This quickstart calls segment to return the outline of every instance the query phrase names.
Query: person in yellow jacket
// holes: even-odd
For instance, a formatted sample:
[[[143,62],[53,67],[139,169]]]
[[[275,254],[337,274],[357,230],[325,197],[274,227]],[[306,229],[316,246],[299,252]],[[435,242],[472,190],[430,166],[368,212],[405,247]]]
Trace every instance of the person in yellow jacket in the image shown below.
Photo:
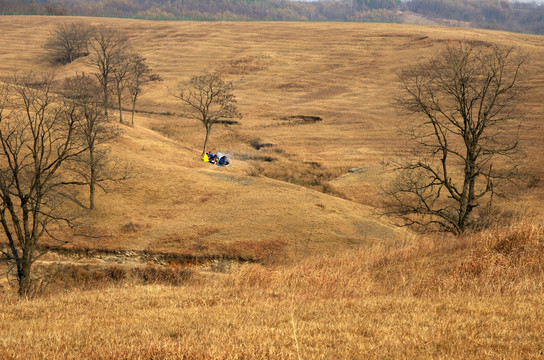
[[[203,161],[205,162],[209,162],[209,158],[208,153],[205,153],[203,156]]]

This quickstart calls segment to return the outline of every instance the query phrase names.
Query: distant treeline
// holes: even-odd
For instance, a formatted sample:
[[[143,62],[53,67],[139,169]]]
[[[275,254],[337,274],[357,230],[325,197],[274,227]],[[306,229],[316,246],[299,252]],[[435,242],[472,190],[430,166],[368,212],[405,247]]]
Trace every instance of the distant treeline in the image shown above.
[[[0,0],[0,13],[7,14],[25,13],[30,14],[105,16],[163,19],[225,20],[292,20],[309,21],[330,20],[355,21],[405,22],[405,14],[412,12],[436,21],[453,20],[469,26],[544,34],[544,5],[513,3],[506,0],[411,0],[404,2],[397,0],[347,0],[308,2],[299,2],[283,0]]]
[[[428,18],[441,19],[447,19],[468,22],[471,26],[494,29],[540,34],[544,34],[544,6],[533,3],[512,3],[506,0],[412,0],[406,3],[406,8],[415,13],[423,15]]]

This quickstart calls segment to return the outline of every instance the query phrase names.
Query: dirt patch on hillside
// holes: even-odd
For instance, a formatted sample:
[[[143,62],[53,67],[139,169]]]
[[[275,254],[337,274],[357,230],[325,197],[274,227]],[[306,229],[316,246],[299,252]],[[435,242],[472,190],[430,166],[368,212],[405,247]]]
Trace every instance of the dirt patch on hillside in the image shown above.
[[[288,82],[280,84],[277,88],[281,90],[288,90],[286,91],[293,90],[302,90],[306,88],[307,88],[308,84],[304,84],[300,81],[294,81],[292,82]]]
[[[93,264],[97,265],[114,264],[132,265],[149,264],[168,266],[176,263],[176,267],[191,267],[203,265],[218,260],[241,262],[256,262],[253,259],[236,256],[230,257],[226,255],[191,255],[187,253],[175,252],[156,252],[148,250],[118,250],[96,249],[72,248],[74,249],[58,249],[50,251],[41,258],[39,262],[46,263],[65,263],[85,265]],[[165,241],[172,240],[172,236],[164,239]]]

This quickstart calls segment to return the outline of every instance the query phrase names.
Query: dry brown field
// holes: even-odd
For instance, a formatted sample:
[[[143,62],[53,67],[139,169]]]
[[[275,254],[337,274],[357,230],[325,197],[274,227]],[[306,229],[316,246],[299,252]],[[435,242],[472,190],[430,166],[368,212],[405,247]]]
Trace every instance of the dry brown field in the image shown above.
[[[42,46],[49,31],[62,22],[74,21],[115,26],[127,31],[134,47],[165,80],[144,89],[134,127],[123,127],[123,135],[112,147],[112,154],[133,164],[134,178],[110,185],[108,194],[98,194],[97,209],[85,215],[85,230],[94,236],[74,239],[65,254],[52,254],[39,265],[62,270],[38,298],[18,301],[5,281],[0,282],[0,358],[13,359],[93,358],[120,359],[357,359],[376,358],[539,359],[544,357],[544,233],[542,229],[544,150],[541,117],[544,112],[544,43],[539,36],[446,27],[384,24],[326,23],[290,23],[156,22],[126,19],[0,16],[0,76],[9,76],[15,71],[55,71],[58,79],[80,72],[93,72],[82,58],[67,66],[52,63]],[[459,238],[414,234],[378,214],[379,187],[390,179],[382,163],[403,156],[408,146],[396,132],[405,120],[393,103],[401,92],[395,76],[403,67],[423,61],[447,43],[463,39],[518,46],[530,56],[522,81],[528,88],[519,103],[525,114],[522,143],[525,154],[520,162],[522,175],[531,181],[497,203],[506,220],[488,231]],[[220,169],[198,159],[204,135],[200,123],[180,117],[181,105],[175,96],[179,83],[206,70],[220,70],[232,81],[243,117],[238,125],[215,125],[208,148],[232,154],[232,166]],[[319,116],[323,121],[312,123],[283,120],[296,115]],[[184,256],[194,260],[189,268],[180,259]],[[257,151],[254,144],[272,144]]]

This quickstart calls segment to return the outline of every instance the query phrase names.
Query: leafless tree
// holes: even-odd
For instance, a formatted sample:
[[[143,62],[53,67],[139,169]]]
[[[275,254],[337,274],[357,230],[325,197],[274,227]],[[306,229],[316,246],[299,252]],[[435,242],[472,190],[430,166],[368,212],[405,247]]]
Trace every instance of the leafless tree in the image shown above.
[[[427,226],[433,224],[453,233],[462,233],[471,223],[474,208],[486,203],[489,207],[499,185],[505,180],[511,179],[515,164],[508,160],[518,145],[518,127],[521,123],[514,112],[515,106],[519,99],[519,73],[526,59],[513,47],[505,48],[487,44],[464,41],[450,45],[427,62],[410,68],[400,73],[400,82],[406,96],[398,103],[416,118],[416,124],[408,130],[409,139],[414,146],[414,158],[397,165],[398,176],[387,191],[387,212],[399,216],[407,224]]]
[[[67,161],[78,154],[81,150],[74,142],[76,123],[72,115],[51,91],[52,76],[41,76],[26,75],[16,76],[12,84],[4,86],[0,90],[0,220],[8,245],[1,253],[15,267],[19,296],[27,296],[31,288],[31,267],[41,254],[38,243],[44,236],[53,239],[57,238],[50,230],[70,223],[64,212],[58,189],[59,184],[62,180],[62,172]]]
[[[119,67],[129,50],[128,40],[125,34],[115,28],[105,26],[101,26],[96,29],[93,35],[90,45],[94,53],[90,64],[98,70],[96,76],[101,86],[103,92],[104,110],[105,114],[108,115],[108,111],[114,68]]]
[[[127,86],[130,96],[132,107],[131,125],[134,126],[134,116],[136,108],[136,102],[143,89],[142,86],[147,83],[155,81],[162,81],[162,78],[158,75],[153,73],[149,66],[145,62],[145,58],[138,55],[132,55],[132,56],[129,62],[129,75],[127,79]]]
[[[189,83],[181,84],[181,88],[178,97],[188,110],[186,116],[199,120],[205,128],[206,134],[203,146],[202,156],[204,156],[209,136],[213,125],[222,119],[226,119],[241,118],[241,114],[236,107],[236,100],[232,90],[232,83],[223,81],[219,73],[204,72],[204,74],[192,77]]]
[[[80,57],[87,56],[89,53],[88,45],[92,34],[93,29],[91,26],[81,23],[65,23],[59,25],[53,30],[50,33],[44,47],[52,53],[56,60],[65,63],[69,63]]]
[[[127,88],[128,79],[130,75],[132,54],[127,53],[122,56],[117,63],[112,69],[113,78],[115,86],[115,93],[117,97],[117,102],[119,114],[119,122],[123,124],[122,102],[126,86]]]
[[[125,169],[111,159],[107,145],[120,134],[120,129],[103,111],[103,102],[101,89],[95,78],[82,74],[65,80],[63,88],[64,95],[72,115],[75,120],[76,140],[85,151],[70,160],[70,168],[76,175],[75,179],[63,182],[67,185],[83,185],[89,187],[89,209],[95,209],[95,194],[97,185],[105,191],[107,190],[101,184],[108,181],[123,180],[128,176]],[[70,198],[75,201],[75,197]]]

